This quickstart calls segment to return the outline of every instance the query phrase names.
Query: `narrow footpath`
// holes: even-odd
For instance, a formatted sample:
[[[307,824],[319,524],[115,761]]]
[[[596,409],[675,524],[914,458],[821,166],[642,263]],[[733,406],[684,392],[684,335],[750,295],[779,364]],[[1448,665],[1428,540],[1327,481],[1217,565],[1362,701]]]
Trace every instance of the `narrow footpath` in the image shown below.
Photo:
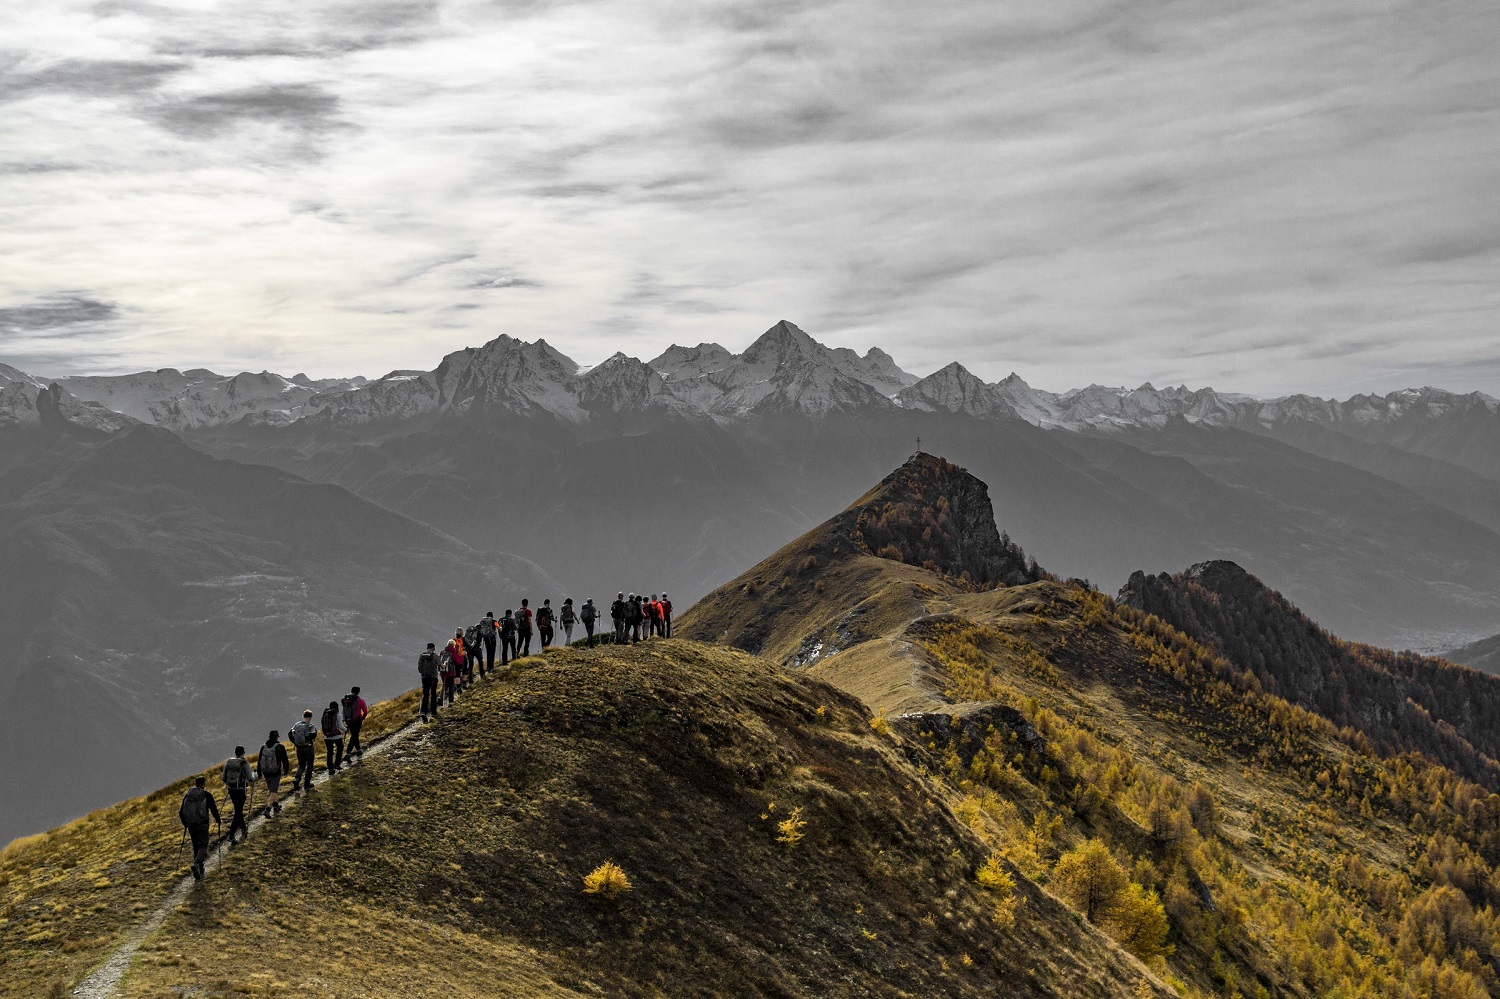
[[[143,921],[127,933],[121,943],[105,962],[74,989],[72,995],[81,999],[114,999],[120,982],[143,944],[162,926],[168,916],[186,902],[197,883],[190,873],[182,878],[163,903],[149,914]],[[401,728],[371,744],[354,768],[364,767],[368,758],[376,758],[404,741],[423,726],[419,720],[413,720]],[[222,849],[212,849],[205,865],[205,879],[214,875],[223,857]],[[257,815],[248,822],[247,842],[264,823],[271,820]],[[320,770],[315,773],[313,784],[315,788],[340,776]],[[301,798],[284,797],[283,811],[296,807]],[[233,850],[245,849],[243,842]],[[263,792],[258,782],[256,787]]]

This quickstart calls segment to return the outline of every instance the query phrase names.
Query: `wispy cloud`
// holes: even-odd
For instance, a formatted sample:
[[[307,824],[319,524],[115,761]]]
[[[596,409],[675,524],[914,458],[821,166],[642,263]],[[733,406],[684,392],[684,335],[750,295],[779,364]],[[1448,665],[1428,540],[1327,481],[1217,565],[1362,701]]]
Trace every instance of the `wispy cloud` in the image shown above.
[[[122,308],[101,339],[77,340],[78,365],[196,363],[332,373],[424,366],[451,348],[503,332],[558,341],[585,361],[625,348],[648,357],[673,340],[741,345],[783,314],[839,346],[885,345],[903,365],[925,372],[956,358],[986,378],[1017,370],[1038,385],[1168,381],[1260,392],[1390,389],[1398,379],[1500,390],[1492,343],[1500,309],[1500,70],[1492,56],[1500,10],[1485,0],[1441,0],[1420,8],[1351,0],[1304,6],[1063,0],[1047,4],[897,3],[892,0],[729,0],[688,6],[655,0],[464,0],[176,5],[118,1],[23,5],[0,14],[0,255],[0,301],[32,303],[82,287]]]

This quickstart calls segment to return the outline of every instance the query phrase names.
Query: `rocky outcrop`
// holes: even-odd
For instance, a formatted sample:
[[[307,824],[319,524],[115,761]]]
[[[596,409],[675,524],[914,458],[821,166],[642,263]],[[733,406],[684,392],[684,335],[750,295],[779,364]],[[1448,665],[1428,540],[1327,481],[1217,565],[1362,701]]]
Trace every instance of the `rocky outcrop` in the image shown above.
[[[1040,570],[1027,561],[1021,549],[999,533],[986,484],[964,469],[936,456],[918,452],[847,513],[853,515],[852,535],[855,543],[868,553],[927,568],[978,588],[1020,584],[1039,578]]]

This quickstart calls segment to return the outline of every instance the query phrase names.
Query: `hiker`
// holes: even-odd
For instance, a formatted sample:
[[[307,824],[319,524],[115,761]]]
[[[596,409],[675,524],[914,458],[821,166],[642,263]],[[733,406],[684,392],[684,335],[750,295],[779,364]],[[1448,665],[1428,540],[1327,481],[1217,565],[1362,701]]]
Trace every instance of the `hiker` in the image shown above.
[[[536,613],[536,622],[541,648],[546,649],[551,645],[554,635],[554,612],[550,605],[550,599],[544,599],[543,605]]]
[[[559,618],[564,630],[565,637],[564,644],[571,645],[573,629],[577,620],[572,598],[565,598],[560,613]]]
[[[506,608],[499,625],[501,640],[501,665],[507,665],[511,659],[515,658],[515,649],[517,633],[517,624],[511,609]]]
[[[417,666],[422,683],[422,698],[420,710],[421,721],[427,722],[430,715],[435,717],[438,713],[438,697],[439,657],[435,650],[435,643],[428,642],[425,650],[419,657]]]
[[[328,707],[324,709],[320,722],[320,727],[325,744],[325,759],[328,775],[341,771],[343,765],[345,732],[341,719],[341,710],[338,702],[330,701]]]
[[[262,811],[263,817],[268,818],[281,812],[282,807],[279,801],[279,786],[281,778],[291,767],[285,748],[280,741],[279,731],[273,729],[269,734],[266,742],[259,751],[257,764],[258,778],[266,782],[267,794],[267,803]]]
[[[458,628],[454,638],[447,643],[440,659],[440,674],[443,684],[440,702],[444,700],[450,706],[454,701],[454,691],[455,681],[465,662],[463,632]]]
[[[598,617],[598,612],[591,598],[587,598],[580,612],[579,616],[586,633],[587,647],[592,648],[596,645],[594,634],[596,621]]]
[[[228,841],[231,847],[235,845],[237,830],[240,834],[241,841],[248,836],[248,826],[245,814],[246,798],[254,778],[248,761],[244,757],[245,747],[236,745],[233,757],[224,764],[221,776],[228,795],[234,806],[234,812],[228,836]]]
[[[660,607],[661,605],[661,621],[663,637],[671,639],[671,623],[672,603],[664,591],[661,596]]]
[[[195,881],[202,881],[205,875],[204,865],[207,859],[210,834],[209,822],[211,817],[216,824],[220,822],[220,816],[214,797],[205,790],[206,778],[200,775],[196,778],[194,786],[187,791],[179,810],[179,817],[192,841],[194,857],[191,869]]]
[[[293,744],[297,758],[297,767],[291,791],[294,795],[300,791],[311,791],[313,787],[313,773],[315,765],[315,742],[317,735],[317,728],[313,722],[313,712],[306,708],[300,721],[293,726],[289,732],[289,737]]]
[[[533,613],[529,608],[529,601],[523,598],[515,616],[516,620],[517,630],[515,658],[530,655],[530,645],[532,634]]]
[[[483,678],[490,671],[494,671],[498,629],[493,611],[488,611],[479,624],[479,636],[483,647],[484,657],[480,662],[480,674]]]
[[[480,654],[479,627],[476,623],[463,631],[464,649],[464,660],[460,675],[459,691],[465,690],[474,684],[475,676],[475,662]]]
[[[632,593],[626,603],[625,612],[627,629],[631,643],[638,643],[641,639],[641,629],[643,618],[643,613],[641,603],[641,597]]]
[[[659,604],[655,594],[648,599],[643,600],[643,615],[647,637],[656,637],[659,633]]]
[[[621,591],[611,605],[610,614],[615,633],[614,644],[621,644],[625,643],[625,625],[626,607],[625,594]]]
[[[352,760],[356,757],[362,760],[364,753],[360,740],[360,734],[363,722],[369,713],[368,705],[360,696],[361,687],[353,686],[349,694],[344,695],[341,702],[345,728],[349,736],[344,755]]]

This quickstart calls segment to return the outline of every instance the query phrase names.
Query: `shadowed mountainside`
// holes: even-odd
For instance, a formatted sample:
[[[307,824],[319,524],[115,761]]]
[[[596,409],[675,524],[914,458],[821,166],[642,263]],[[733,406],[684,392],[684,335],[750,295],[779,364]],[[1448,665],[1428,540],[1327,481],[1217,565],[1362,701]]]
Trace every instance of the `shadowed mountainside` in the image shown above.
[[[1353,727],[1385,753],[1420,751],[1475,781],[1500,790],[1500,678],[1440,659],[1346,642],[1324,630],[1284,598],[1231,561],[1204,562],[1176,575],[1134,573],[1119,595],[1122,603],[1156,616],[1252,674],[1265,690],[1320,714],[1337,725]]]
[[[556,591],[542,571],[514,556],[481,552],[331,485],[314,484],[269,468],[214,459],[186,446],[167,430],[139,426],[111,436],[66,427],[40,432],[7,431],[0,452],[0,609],[0,687],[6,704],[40,706],[15,712],[0,732],[0,756],[46,762],[48,779],[40,782],[23,766],[0,773],[0,841],[152,787],[238,742],[252,745],[271,726],[286,730],[299,715],[311,689],[329,700],[356,682],[378,696],[408,686],[416,649],[455,625],[455,607],[482,614],[470,592]],[[100,765],[124,757],[128,767]]]

